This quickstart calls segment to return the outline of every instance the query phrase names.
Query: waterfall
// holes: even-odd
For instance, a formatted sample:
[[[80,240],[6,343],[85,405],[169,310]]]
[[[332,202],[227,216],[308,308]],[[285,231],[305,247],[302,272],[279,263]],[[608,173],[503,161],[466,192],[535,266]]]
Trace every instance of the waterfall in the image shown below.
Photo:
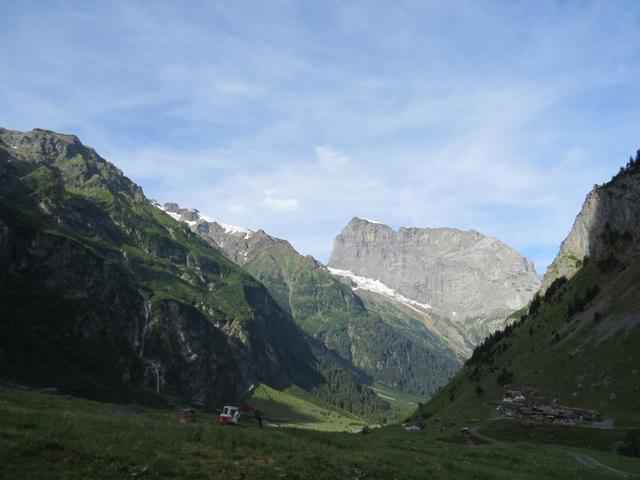
[[[151,312],[150,311],[150,302],[148,293],[140,290],[140,293],[144,299],[144,321],[143,326],[138,345],[138,353],[142,358],[144,355],[144,349],[147,331]]]
[[[151,373],[155,379],[155,390],[159,393],[164,382],[163,368],[161,362],[157,360],[145,359],[144,356],[144,350],[147,333],[151,315],[150,304],[150,297],[149,293],[142,290],[138,290],[144,301],[144,321],[136,347],[139,355],[146,366],[146,374]]]
[[[153,362],[152,360],[150,365],[153,372],[155,376],[156,384],[156,392],[159,393],[160,391],[161,384],[162,378],[162,366],[160,362],[154,360]]]

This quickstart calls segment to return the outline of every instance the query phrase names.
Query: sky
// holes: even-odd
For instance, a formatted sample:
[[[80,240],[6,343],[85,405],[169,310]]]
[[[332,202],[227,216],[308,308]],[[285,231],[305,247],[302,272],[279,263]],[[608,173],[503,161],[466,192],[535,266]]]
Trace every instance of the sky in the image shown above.
[[[504,241],[535,262],[538,273],[543,273],[557,252],[590,188],[611,178],[640,145],[640,2],[452,1],[148,1],[0,1],[0,127],[19,130],[43,128],[77,135],[141,186],[149,198],[195,208],[222,222],[263,230],[290,241],[300,252],[327,262],[334,238],[353,216],[370,218],[397,228],[404,226],[474,229]]]

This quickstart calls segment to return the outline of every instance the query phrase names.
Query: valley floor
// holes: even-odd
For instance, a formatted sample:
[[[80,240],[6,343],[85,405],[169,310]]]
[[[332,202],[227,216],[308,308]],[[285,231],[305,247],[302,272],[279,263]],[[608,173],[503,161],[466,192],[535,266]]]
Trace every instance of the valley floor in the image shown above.
[[[290,428],[258,428],[249,424],[240,427],[218,426],[215,415],[199,413],[197,423],[181,424],[173,411],[134,408],[4,387],[0,389],[0,477],[10,479],[32,478],[37,479],[137,478],[148,479],[170,478],[189,479],[436,479],[593,479],[620,478],[619,471],[640,473],[640,460],[577,447],[546,445],[516,441],[488,444],[474,437],[459,434],[460,426],[452,426],[447,430],[404,431],[399,425],[377,429],[368,434],[332,433]]]

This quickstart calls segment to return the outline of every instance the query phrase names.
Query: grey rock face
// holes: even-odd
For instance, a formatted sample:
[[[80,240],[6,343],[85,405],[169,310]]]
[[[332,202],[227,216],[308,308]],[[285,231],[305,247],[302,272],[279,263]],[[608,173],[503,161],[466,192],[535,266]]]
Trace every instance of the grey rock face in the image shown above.
[[[386,225],[354,217],[335,240],[329,264],[333,268],[349,270],[358,275],[378,280],[410,299],[431,305],[436,313],[446,316],[457,322],[473,323],[478,319],[504,319],[505,315],[526,305],[540,285],[540,278],[535,271],[533,264],[501,241],[485,236],[474,230],[465,231],[449,228],[400,228],[397,232]]]
[[[600,258],[612,253],[611,248],[625,251],[616,251],[616,256],[621,258],[640,255],[640,244],[630,240],[640,238],[640,174],[637,170],[616,176],[610,183],[593,189],[587,196],[569,234],[563,242],[558,254],[544,276],[543,285],[544,290],[557,278],[561,276],[572,277],[581,267],[585,256]],[[627,233],[627,241],[621,238],[612,244],[604,240],[605,229],[617,236]]]

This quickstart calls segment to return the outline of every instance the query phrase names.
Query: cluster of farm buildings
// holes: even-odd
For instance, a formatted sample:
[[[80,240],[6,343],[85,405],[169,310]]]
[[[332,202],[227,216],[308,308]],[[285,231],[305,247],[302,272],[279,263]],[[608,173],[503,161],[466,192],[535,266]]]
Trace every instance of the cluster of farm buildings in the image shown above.
[[[597,411],[562,406],[554,404],[543,404],[527,402],[526,398],[521,392],[511,390],[506,392],[502,401],[496,409],[504,417],[517,419],[535,423],[550,423],[570,425],[586,422],[593,422],[601,420],[600,414]]]

